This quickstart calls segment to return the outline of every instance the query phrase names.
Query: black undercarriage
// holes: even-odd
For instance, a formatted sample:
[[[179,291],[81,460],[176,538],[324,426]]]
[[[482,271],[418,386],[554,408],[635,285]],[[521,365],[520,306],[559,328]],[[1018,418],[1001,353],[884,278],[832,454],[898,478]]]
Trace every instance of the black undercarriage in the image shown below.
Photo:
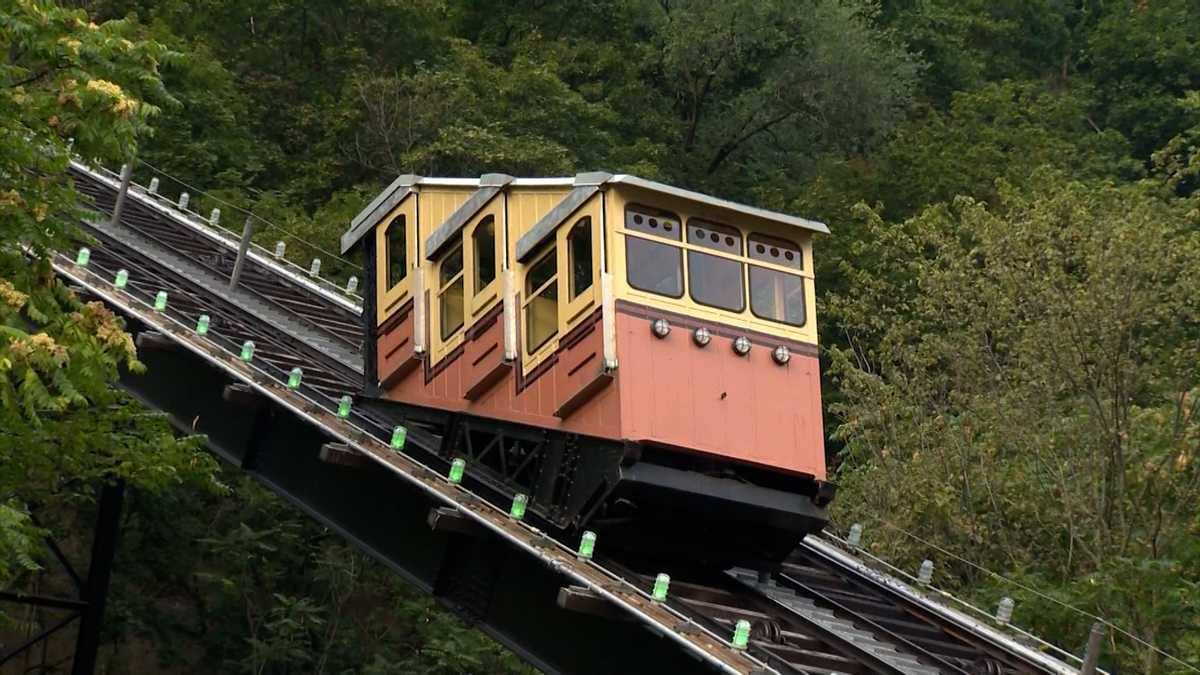
[[[783,559],[806,533],[818,531],[827,523],[827,505],[833,494],[833,485],[801,477],[773,475],[775,485],[756,484],[748,479],[763,470],[740,472],[737,466],[674,451],[555,431],[364,396],[355,408],[369,410],[371,418],[408,427],[429,441],[405,449],[433,465],[445,468],[457,457],[467,461],[467,486],[504,504],[519,492],[529,495],[529,510],[540,526],[557,535],[573,536],[586,528],[595,531],[608,550],[635,550],[641,557],[679,559],[680,554],[711,565],[739,564],[761,567]]]

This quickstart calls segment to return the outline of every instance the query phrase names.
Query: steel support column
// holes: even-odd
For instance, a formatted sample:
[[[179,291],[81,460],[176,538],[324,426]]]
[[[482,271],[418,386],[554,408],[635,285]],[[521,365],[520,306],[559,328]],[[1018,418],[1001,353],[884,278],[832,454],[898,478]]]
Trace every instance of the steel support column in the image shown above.
[[[100,641],[100,634],[115,554],[124,494],[123,480],[101,486],[91,557],[87,579],[84,585],[84,599],[87,604],[82,613],[72,669],[73,675],[90,675],[94,672]]]

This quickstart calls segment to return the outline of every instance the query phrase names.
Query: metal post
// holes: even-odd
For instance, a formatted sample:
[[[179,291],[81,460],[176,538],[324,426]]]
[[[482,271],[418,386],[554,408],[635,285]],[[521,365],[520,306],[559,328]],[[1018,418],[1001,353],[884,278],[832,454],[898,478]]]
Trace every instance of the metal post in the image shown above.
[[[124,483],[119,481],[114,484],[106,484],[101,488],[88,576],[84,586],[84,601],[88,604],[82,612],[72,669],[73,675],[90,675],[94,673],[100,641],[100,633],[115,554],[124,492]]]
[[[114,226],[118,226],[126,197],[131,181],[132,175],[132,162],[122,165],[120,177],[121,180],[119,189],[112,214],[110,225]]]
[[[1096,622],[1093,626],[1090,634],[1087,649],[1082,666],[1080,670],[1080,675],[1094,675],[1096,671],[1102,644],[1102,640],[1106,632],[1105,625],[1101,622]]]
[[[250,244],[253,231],[253,216],[248,216],[245,222],[233,271],[230,280],[229,289],[233,290],[237,287],[247,253]]]

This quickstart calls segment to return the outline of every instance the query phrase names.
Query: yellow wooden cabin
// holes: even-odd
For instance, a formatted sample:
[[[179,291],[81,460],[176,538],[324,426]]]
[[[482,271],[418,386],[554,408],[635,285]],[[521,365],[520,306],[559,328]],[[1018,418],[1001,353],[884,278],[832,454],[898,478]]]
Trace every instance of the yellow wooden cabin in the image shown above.
[[[824,479],[825,472],[819,398],[812,237],[828,231],[821,223],[738,204],[632,176],[590,173],[564,178],[520,178],[490,173],[478,179],[400,177],[358,215],[341,241],[343,252],[366,240],[374,322],[368,378],[381,397],[572,432],[698,452]],[[730,347],[741,337],[748,354]]]

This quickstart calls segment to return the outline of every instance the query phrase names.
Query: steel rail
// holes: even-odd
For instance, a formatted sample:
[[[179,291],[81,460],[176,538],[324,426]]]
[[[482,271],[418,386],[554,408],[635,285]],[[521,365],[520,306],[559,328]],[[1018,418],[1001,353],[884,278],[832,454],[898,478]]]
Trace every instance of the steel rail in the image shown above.
[[[490,532],[578,584],[583,585],[688,652],[722,672],[749,675],[756,672],[771,672],[761,661],[727,647],[724,639],[699,627],[696,634],[683,634],[673,629],[687,618],[669,607],[653,601],[648,593],[588,561],[579,560],[568,546],[550,539],[531,525],[508,518],[505,512],[404,454],[393,452],[386,443],[349,421],[336,417],[328,408],[302,391],[284,387],[278,376],[241,361],[210,338],[195,335],[191,328],[150,307],[146,302],[132,294],[113,290],[109,281],[73,263],[61,254],[53,263],[57,273],[123,313],[160,332],[185,349],[244,384],[279,407],[316,426],[332,438],[347,445],[406,482],[456,510]]]
[[[828,569],[846,574],[856,582],[869,587],[880,596],[912,609],[918,614],[958,633],[965,630],[974,640],[970,643],[985,653],[996,652],[1015,658],[1035,671],[1057,675],[1073,675],[1079,671],[1061,661],[1021,644],[992,627],[943,605],[931,600],[894,577],[883,575],[821,537],[809,537],[801,543],[800,550],[817,558]]]
[[[854,610],[844,603],[785,573],[778,573],[772,578],[784,581],[787,586],[803,592],[805,596],[821,602],[836,611],[851,618],[858,626],[868,628],[878,636],[886,637],[893,645],[901,646],[918,658],[927,660],[929,664],[944,672],[959,675],[969,675],[965,670],[941,656],[918,644],[896,631],[888,628],[870,617],[866,613]]]
[[[302,318],[329,337],[357,349],[361,343],[362,334],[359,314],[320,295],[314,297],[307,288],[283,281],[253,261],[243,272],[242,288],[272,306]],[[163,247],[188,254],[189,260],[216,275],[228,278],[233,269],[230,251],[212,238],[204,236],[199,229],[177,226],[176,222],[136,202],[130,202],[122,215],[122,226],[127,227]],[[87,177],[76,181],[77,189],[97,200],[95,206],[101,211],[111,204],[111,196],[104,191],[108,186],[100,181]]]
[[[285,258],[276,256],[270,251],[257,244],[252,244],[247,257],[274,273],[311,292],[352,312],[361,312],[360,295],[348,292],[323,277],[313,277],[308,271]],[[210,221],[203,216],[187,209],[180,209],[176,204],[138,184],[133,181],[127,194],[135,202],[179,223],[209,239],[214,243],[236,253],[240,235]],[[71,161],[70,170],[73,178],[103,184],[115,195],[119,188],[119,177],[103,167],[92,167],[76,159]]]

